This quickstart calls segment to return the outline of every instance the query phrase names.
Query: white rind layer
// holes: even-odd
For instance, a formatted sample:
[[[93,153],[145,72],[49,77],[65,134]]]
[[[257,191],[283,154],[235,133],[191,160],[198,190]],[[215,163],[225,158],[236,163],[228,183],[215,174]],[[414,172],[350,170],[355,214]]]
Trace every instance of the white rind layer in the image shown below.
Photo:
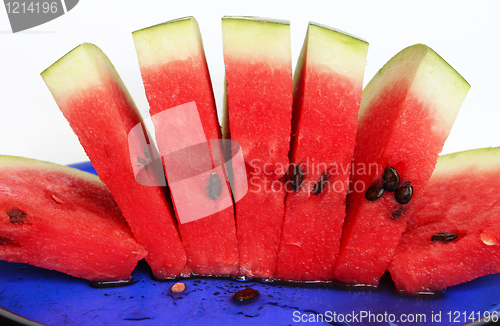
[[[85,91],[91,88],[106,88],[110,82],[116,83],[126,96],[134,109],[137,115],[140,115],[128,91],[108,57],[96,45],[89,43],[84,43],[72,50],[40,74],[61,110],[65,112],[68,108],[70,111],[72,107],[66,108],[65,101],[77,95],[84,95]]]
[[[368,48],[368,43],[361,39],[326,26],[310,22],[307,34],[307,57],[308,65],[322,64],[331,70],[350,80],[355,84],[363,83],[364,73]]]
[[[367,108],[371,106],[372,100],[378,100],[374,98],[385,89],[399,83],[407,84],[408,94],[415,97],[425,105],[433,109],[437,120],[434,127],[448,134],[457,116],[459,109],[467,94],[470,86],[449,64],[430,48],[422,44],[417,44],[406,48],[397,54],[381,69],[364,89],[358,118],[361,124]]]
[[[203,49],[202,40],[198,24],[194,17],[185,17],[136,31],[132,33],[135,46],[141,67],[145,68],[178,60],[185,60],[193,56],[203,55]]]
[[[90,43],[83,43],[68,53],[40,74],[57,102],[64,101],[67,97],[86,89],[90,87],[98,87],[109,83],[110,79],[116,81],[124,89],[126,89],[112,64],[105,54],[96,46]]]
[[[465,173],[475,171],[491,171],[495,170],[500,172],[500,147],[495,147],[493,148],[483,148],[454,153],[440,156],[437,162],[436,168],[433,173],[432,178],[438,178],[444,176],[449,176],[450,174],[461,173]]]
[[[252,17],[229,17],[225,16],[222,20],[223,46],[224,56],[234,58],[243,58],[251,63],[252,60],[261,60],[264,58],[271,61],[281,62],[284,65],[291,65],[291,49],[290,26],[288,21],[275,20]]]
[[[55,172],[55,171],[70,175],[93,182],[102,186],[102,187],[106,187],[100,180],[98,176],[90,173],[79,170],[75,168],[44,161],[22,157],[14,156],[0,155],[0,170],[7,170],[7,173],[17,170],[21,170],[23,169],[27,170],[32,169],[40,170],[42,169]]]

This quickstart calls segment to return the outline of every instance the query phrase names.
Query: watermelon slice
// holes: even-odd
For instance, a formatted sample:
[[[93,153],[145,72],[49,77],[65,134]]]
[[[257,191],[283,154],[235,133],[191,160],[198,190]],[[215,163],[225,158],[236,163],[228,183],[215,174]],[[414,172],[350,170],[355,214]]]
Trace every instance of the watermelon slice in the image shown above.
[[[345,203],[349,181],[351,160],[354,149],[357,124],[357,117],[361,96],[368,44],[364,41],[322,25],[310,23],[294,78],[294,92],[292,134],[290,157],[291,164],[295,173],[288,182],[294,185],[289,189],[286,199],[286,210],[275,278],[297,281],[327,281],[333,279],[333,269],[338,254],[343,223],[345,218]],[[300,184],[296,182],[297,178],[302,179]]]
[[[440,157],[435,170],[409,224],[408,229],[403,235],[389,270],[396,286],[399,291],[408,293],[435,292],[450,286],[466,282],[481,276],[500,272],[500,265],[498,261],[500,254],[500,204],[498,198],[500,190],[500,148],[486,148],[451,154]]]
[[[159,187],[162,183],[158,175],[154,160],[159,155],[153,151],[153,146],[144,147],[148,139],[142,120],[126,88],[109,60],[99,48],[89,43],[84,43],[67,54],[42,73],[42,77],[49,88],[59,107],[79,139],[100,178],[109,188],[136,238],[148,251],[147,260],[155,277],[165,279],[189,274],[189,270],[186,266],[186,254],[177,231],[173,214],[165,193],[166,187]]]
[[[40,267],[59,271],[74,276],[98,282],[127,281],[138,261],[146,256],[146,250],[136,242],[117,205],[107,187],[94,175],[71,168],[37,160],[0,155],[0,259],[11,262],[26,263]]]
[[[284,213],[285,188],[282,178],[285,174],[288,166],[288,154],[290,143],[292,108],[292,81],[290,27],[288,22],[246,17],[224,17],[222,21],[223,45],[226,79],[225,135],[240,144],[245,161],[246,177],[235,176],[235,183],[248,181],[248,192],[235,206],[237,231],[240,260],[240,275],[248,277],[269,278],[274,274]]]
[[[405,49],[392,58],[376,75],[364,89],[358,117],[359,121],[351,180],[352,191],[347,198],[347,214],[342,237],[340,253],[335,270],[335,278],[341,282],[377,286],[380,278],[388,267],[409,218],[422,194],[435,166],[439,154],[453,124],[459,109],[470,87],[464,79],[436,53],[425,45],[418,44]]]
[[[199,197],[201,201],[193,204],[201,207],[203,201],[223,202],[223,196],[213,199],[209,198],[205,188],[213,178],[223,179],[225,174],[212,170],[215,166],[208,150],[208,139],[222,139],[221,129],[219,125],[213,92],[198,25],[194,17],[186,17],[134,32],[133,35],[147,97],[150,105],[150,113],[155,124],[157,143],[161,154],[167,153],[173,145],[182,148],[191,147],[188,154],[192,154],[205,143],[205,148],[199,154],[207,155],[197,160],[190,158],[190,162],[197,161],[187,167],[187,159],[170,160],[170,165],[165,169],[167,178],[172,188],[172,172],[184,169],[195,169],[189,173],[194,177],[197,175],[202,187],[190,187],[188,197]],[[225,191],[230,206],[218,208],[214,214],[187,222],[182,219],[179,207],[187,198],[181,196],[178,202],[172,189],[174,205],[179,223],[179,229],[188,257],[188,265],[194,274],[205,275],[237,275],[239,261],[233,205],[230,196],[230,191],[226,183]],[[188,119],[185,110],[174,116],[171,110],[169,120],[174,120],[176,125],[170,127],[160,113],[175,107],[177,111],[180,106],[193,101],[196,109],[192,119]],[[175,129],[182,131],[174,136],[171,131]],[[180,181],[177,187],[182,188],[188,187]],[[199,194],[194,194],[195,189],[199,189]]]

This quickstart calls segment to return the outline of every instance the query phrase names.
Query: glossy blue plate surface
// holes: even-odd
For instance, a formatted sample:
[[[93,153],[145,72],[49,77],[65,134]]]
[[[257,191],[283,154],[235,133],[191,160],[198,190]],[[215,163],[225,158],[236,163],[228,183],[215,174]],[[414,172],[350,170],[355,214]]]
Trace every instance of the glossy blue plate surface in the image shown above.
[[[23,264],[0,262],[0,307],[14,313],[40,323],[50,325],[266,325],[324,324],[341,325],[458,325],[470,323],[486,314],[493,313],[489,320],[497,320],[497,312],[500,308],[500,274],[486,276],[462,285],[451,287],[443,294],[414,297],[403,296],[395,291],[389,276],[385,275],[380,287],[374,290],[317,285],[291,286],[253,282],[239,282],[234,280],[194,278],[181,281],[186,284],[186,291],[176,294],[169,290],[175,282],[159,282],[151,279],[147,265],[142,261],[133,273],[134,284],[116,288],[91,288],[88,282],[53,271],[46,270]],[[237,303],[232,297],[235,292],[248,287],[258,290],[260,295],[251,302],[244,304]],[[73,166],[94,173],[89,163],[82,163]],[[484,319],[473,324],[482,324],[488,321]]]

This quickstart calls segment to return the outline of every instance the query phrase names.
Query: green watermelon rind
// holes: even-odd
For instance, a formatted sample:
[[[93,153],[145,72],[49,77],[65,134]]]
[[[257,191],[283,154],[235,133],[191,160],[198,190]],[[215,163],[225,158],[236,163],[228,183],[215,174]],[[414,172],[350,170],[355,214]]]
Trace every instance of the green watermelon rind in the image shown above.
[[[233,16],[227,15],[222,17],[223,20],[231,20],[229,19],[237,20],[253,22],[266,23],[279,24],[286,25],[290,25],[290,21],[288,20],[279,19],[273,18],[269,18],[257,16]]]

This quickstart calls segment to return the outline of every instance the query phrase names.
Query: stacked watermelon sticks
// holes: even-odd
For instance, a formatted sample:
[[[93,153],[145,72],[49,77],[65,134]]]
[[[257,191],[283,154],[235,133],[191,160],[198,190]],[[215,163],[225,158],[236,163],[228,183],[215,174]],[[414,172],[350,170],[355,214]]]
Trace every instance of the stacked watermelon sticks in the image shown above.
[[[48,229],[47,220],[34,213],[33,208],[7,197],[0,205],[5,212],[0,229],[0,259],[30,263],[96,281],[127,279],[138,259],[145,258],[156,278],[165,279],[194,275],[250,277],[298,282],[340,282],[358,285],[377,286],[383,273],[389,269],[399,290],[412,293],[433,291],[500,270],[493,264],[480,263],[490,254],[498,256],[500,214],[493,193],[485,195],[494,203],[488,212],[445,197],[448,182],[464,201],[472,201],[469,191],[461,192],[464,184],[472,190],[487,177],[498,181],[498,150],[484,150],[443,157],[431,179],[436,161],[470,85],[431,48],[419,44],[406,48],[391,59],[362,90],[368,44],[364,40],[319,24],[310,23],[294,76],[292,70],[289,22],[251,17],[223,17],[222,25],[226,86],[221,130],[199,28],[194,17],[185,17],[132,33],[155,131],[157,151],[128,92],[108,58],[96,46],[86,43],[78,46],[41,74],[60,108],[74,130],[106,188],[98,180],[74,179],[77,185],[96,188],[103,207],[92,207],[87,200],[61,196],[54,184],[75,174],[51,166],[50,170],[58,175],[31,194],[44,193],[43,213],[50,217],[71,210],[80,199],[73,221],[61,223],[62,228]],[[36,246],[34,230],[51,230],[55,237],[62,237],[73,223],[83,237],[64,238],[76,248],[88,238],[103,239],[102,232],[78,223],[78,219],[97,221],[111,235],[107,249],[92,256],[115,267],[102,270],[67,250],[60,253]],[[0,189],[18,189],[10,178],[0,178]],[[56,261],[69,257],[75,260],[66,268]],[[21,174],[36,164],[13,160],[23,166]],[[448,275],[452,269],[460,272],[452,277],[440,277],[435,271]],[[37,256],[50,254],[50,262],[43,262]],[[74,196],[98,196],[93,192],[83,192]],[[448,265],[440,266],[440,261],[453,256]],[[110,252],[124,258],[107,260]],[[87,208],[105,219],[84,213]],[[469,267],[471,261],[482,266]],[[48,170],[44,164],[35,169]]]

